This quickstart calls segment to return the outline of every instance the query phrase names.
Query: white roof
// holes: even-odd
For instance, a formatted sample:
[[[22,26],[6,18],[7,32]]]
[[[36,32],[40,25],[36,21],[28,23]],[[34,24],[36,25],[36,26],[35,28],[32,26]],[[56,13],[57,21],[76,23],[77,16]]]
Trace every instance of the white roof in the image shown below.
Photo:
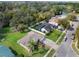
[[[58,26],[58,23],[54,22],[49,22],[50,24]]]

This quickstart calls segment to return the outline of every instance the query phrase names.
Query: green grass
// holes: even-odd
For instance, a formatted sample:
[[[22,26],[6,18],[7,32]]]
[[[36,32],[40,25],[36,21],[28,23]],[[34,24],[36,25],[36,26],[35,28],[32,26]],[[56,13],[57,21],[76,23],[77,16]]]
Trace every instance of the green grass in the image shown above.
[[[15,42],[8,40],[4,40],[6,41],[1,42],[1,44],[6,46],[10,48],[11,48],[12,51],[15,55],[20,57],[21,56],[29,56],[28,51]]]
[[[57,44],[61,44],[61,43],[65,36],[65,33],[63,33],[62,37],[61,37],[57,43]]]
[[[54,29],[51,33],[46,36],[47,38],[54,41],[55,42],[56,42],[58,38],[61,34],[62,32],[58,30]]]
[[[53,48],[47,56],[48,57],[52,57],[55,52],[55,50]]]
[[[39,48],[38,52],[37,50],[36,50],[32,52],[32,57],[42,57],[46,54],[49,49],[50,48],[46,47],[44,48]]]
[[[79,51],[76,49],[75,44],[74,42],[72,45],[73,50],[79,55]]]
[[[76,37],[73,41],[72,46],[73,49],[79,56],[79,52],[75,45],[76,41]]]
[[[7,33],[5,37],[5,40],[10,40],[16,42],[17,42],[17,40],[21,39],[26,33],[14,32],[12,33]]]
[[[9,27],[5,27],[7,28],[0,29],[0,33],[2,36],[0,39],[4,39],[4,40],[0,42],[0,45],[4,45],[10,48],[11,48],[12,52],[13,52],[17,55],[15,56],[28,56],[29,55],[26,49],[25,49],[18,44],[17,41],[23,37],[23,36],[27,34],[27,32],[22,33],[20,32],[11,32],[10,28]]]
[[[2,33],[3,37],[3,39],[8,40],[14,41],[17,42],[17,40],[21,39],[26,33],[27,32],[20,33],[22,32],[11,32],[10,28],[8,27],[2,29],[1,28],[0,33]]]

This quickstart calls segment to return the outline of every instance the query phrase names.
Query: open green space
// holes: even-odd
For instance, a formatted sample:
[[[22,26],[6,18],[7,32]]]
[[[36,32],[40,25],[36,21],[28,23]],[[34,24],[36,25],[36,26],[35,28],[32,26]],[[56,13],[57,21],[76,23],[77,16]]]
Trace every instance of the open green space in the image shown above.
[[[26,33],[27,32],[21,32],[23,33],[19,32],[12,32],[9,27],[8,27],[1,29],[0,32],[3,37],[2,38],[2,39],[7,40],[9,40],[17,42],[17,40],[23,37]]]
[[[46,36],[47,38],[55,42],[56,42],[59,37],[60,36],[62,32],[58,30],[54,29],[53,31]]]
[[[3,37],[0,37],[1,40],[0,45],[4,45],[10,48],[15,55],[18,56],[28,56],[28,54],[27,50],[20,46],[17,42],[17,41],[23,37],[23,36],[27,34],[26,32],[20,33],[22,32],[12,32],[9,27],[7,27],[2,29],[1,28],[0,35]]]

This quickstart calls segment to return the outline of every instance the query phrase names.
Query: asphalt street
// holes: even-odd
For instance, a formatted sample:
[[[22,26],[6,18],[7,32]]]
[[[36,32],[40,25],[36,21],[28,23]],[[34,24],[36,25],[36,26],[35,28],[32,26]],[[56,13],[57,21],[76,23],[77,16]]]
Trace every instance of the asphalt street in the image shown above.
[[[56,52],[56,55],[54,56],[59,57],[77,57],[78,56],[73,50],[71,44],[72,46],[72,41],[74,40],[71,40],[75,37],[71,34],[75,33],[76,29],[78,26],[78,24],[79,22],[72,22],[74,26],[73,25],[74,30],[70,31],[72,30],[67,30],[65,38],[66,37],[67,38],[66,42],[64,37],[62,44],[60,45]]]

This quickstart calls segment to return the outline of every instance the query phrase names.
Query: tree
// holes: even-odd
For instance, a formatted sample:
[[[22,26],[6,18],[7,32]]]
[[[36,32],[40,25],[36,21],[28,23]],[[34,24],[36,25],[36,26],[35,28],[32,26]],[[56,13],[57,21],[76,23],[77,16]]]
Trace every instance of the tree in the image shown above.
[[[51,2],[1,2],[0,5],[0,17],[1,15],[0,20],[6,27],[6,25],[12,27],[10,28],[14,27],[15,29],[15,30],[19,31],[17,30],[21,31],[19,30],[23,31],[28,28],[28,27],[33,25],[39,22],[44,21],[48,21],[51,17],[62,14],[62,13],[65,9],[65,12],[71,12],[73,10],[77,10],[78,12],[77,8],[78,10],[78,4],[72,3],[57,3],[53,2],[55,3]],[[75,19],[75,15],[71,14],[72,15],[68,15],[67,19],[70,20],[71,20]],[[67,26],[65,25],[64,24],[66,24],[66,23],[67,22],[68,23],[68,21],[65,22],[65,23],[63,23],[63,25],[65,27]],[[62,21],[62,23],[63,22],[65,21]]]
[[[70,25],[70,22],[66,19],[64,19],[60,21],[60,23],[64,28],[68,29]]]
[[[68,4],[64,7],[66,7],[66,10],[64,10],[68,13],[72,12],[74,9],[74,8],[73,4]]]
[[[72,13],[68,15],[66,19],[72,21],[74,21],[76,19],[76,15],[73,13]]]
[[[75,38],[78,42],[77,43],[78,49],[79,47],[79,26],[76,31]]]

